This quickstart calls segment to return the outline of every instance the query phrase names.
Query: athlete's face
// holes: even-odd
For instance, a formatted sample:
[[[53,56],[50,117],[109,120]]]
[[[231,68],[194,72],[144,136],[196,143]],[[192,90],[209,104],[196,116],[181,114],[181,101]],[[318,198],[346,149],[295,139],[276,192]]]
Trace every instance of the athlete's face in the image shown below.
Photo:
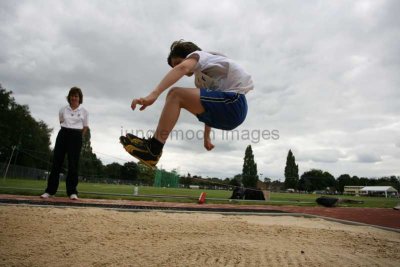
[[[186,59],[178,57],[174,57],[172,58],[171,59],[171,63],[172,67],[174,67],[178,65],[184,61]],[[189,77],[193,75],[193,72],[190,72],[185,75]]]

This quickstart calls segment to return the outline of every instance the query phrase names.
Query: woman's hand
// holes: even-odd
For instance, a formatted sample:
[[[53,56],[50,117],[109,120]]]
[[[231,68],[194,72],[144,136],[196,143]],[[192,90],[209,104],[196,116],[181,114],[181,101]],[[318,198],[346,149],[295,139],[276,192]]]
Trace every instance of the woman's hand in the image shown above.
[[[85,137],[89,129],[86,125],[84,128],[83,126],[82,135],[84,137]]]
[[[141,111],[145,109],[148,106],[152,105],[157,99],[159,95],[157,92],[154,91],[147,96],[143,98],[135,99],[134,98],[131,104],[132,111],[133,110],[135,110],[137,104],[142,105],[140,108]]]

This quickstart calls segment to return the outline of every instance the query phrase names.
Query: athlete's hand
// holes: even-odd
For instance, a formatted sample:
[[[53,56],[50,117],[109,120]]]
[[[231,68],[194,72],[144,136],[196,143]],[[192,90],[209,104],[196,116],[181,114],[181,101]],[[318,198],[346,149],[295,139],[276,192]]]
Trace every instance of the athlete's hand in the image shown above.
[[[159,95],[155,92],[152,92],[147,96],[143,98],[133,99],[131,106],[132,110],[135,110],[137,105],[141,105],[140,109],[141,111],[145,109],[146,107],[151,105],[157,100],[158,96]]]
[[[205,149],[209,151],[211,150],[215,147],[211,142],[211,141],[210,137],[205,137],[204,140],[204,147],[207,148]]]

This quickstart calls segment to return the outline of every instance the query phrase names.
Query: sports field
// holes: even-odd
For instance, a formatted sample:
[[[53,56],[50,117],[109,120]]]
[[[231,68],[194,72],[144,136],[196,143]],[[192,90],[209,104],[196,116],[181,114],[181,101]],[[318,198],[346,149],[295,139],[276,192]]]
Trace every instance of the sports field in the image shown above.
[[[94,198],[123,199],[148,200],[176,202],[195,202],[198,198],[202,191],[207,193],[207,203],[227,203],[233,191],[223,190],[209,190],[176,188],[161,188],[145,186],[139,186],[139,196],[134,196],[134,185],[128,185],[105,184],[95,183],[88,183],[80,182],[77,189],[81,192],[79,196],[83,198],[87,197]],[[0,179],[0,193],[7,194],[36,195],[40,195],[46,186],[46,181],[42,180],[10,179]],[[265,204],[272,205],[290,205],[313,206],[317,205],[315,201],[320,195],[312,194],[282,193],[276,193],[272,192],[270,196],[270,201],[239,202],[241,201],[229,202],[239,204],[243,203],[261,205]],[[363,201],[363,204],[341,204],[341,206],[360,207],[394,208],[400,202],[399,198],[369,197],[341,196],[332,196],[334,197],[359,200]],[[60,182],[59,192],[56,196],[65,196],[65,182]]]

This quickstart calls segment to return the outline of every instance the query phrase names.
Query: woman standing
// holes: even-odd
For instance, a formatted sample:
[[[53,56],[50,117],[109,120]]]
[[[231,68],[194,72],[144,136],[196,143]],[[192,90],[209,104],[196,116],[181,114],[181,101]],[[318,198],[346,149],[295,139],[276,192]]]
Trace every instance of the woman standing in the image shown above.
[[[83,99],[83,95],[81,89],[77,87],[72,87],[67,97],[68,105],[60,109],[59,113],[59,117],[61,128],[57,136],[55,145],[52,169],[48,180],[47,187],[44,194],[41,195],[41,198],[48,198],[53,196],[56,194],[59,184],[59,177],[65,156],[66,154],[68,158],[68,173],[66,179],[66,184],[67,194],[71,200],[78,200],[78,195],[77,187],[78,183],[78,170],[80,153],[82,145],[82,136],[88,131],[88,113],[86,109],[81,106]]]

